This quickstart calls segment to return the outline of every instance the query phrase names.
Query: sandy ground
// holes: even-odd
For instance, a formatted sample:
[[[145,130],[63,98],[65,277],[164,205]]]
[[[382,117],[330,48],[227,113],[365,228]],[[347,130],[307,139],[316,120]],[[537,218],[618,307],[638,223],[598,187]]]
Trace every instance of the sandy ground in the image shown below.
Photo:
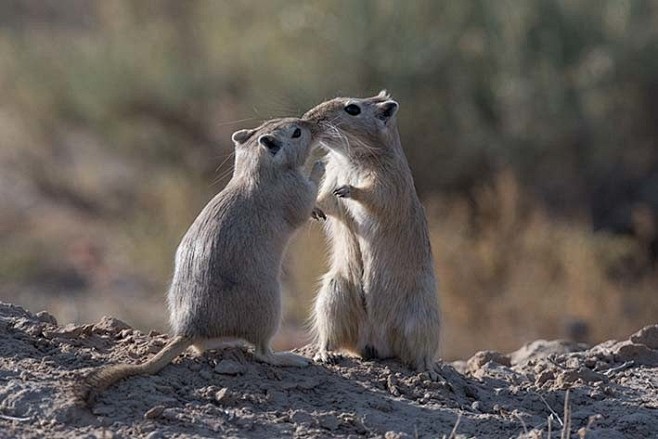
[[[303,369],[279,368],[256,362],[248,349],[232,348],[195,357],[183,354],[156,376],[129,378],[103,393],[90,410],[80,406],[72,396],[72,388],[90,368],[116,362],[137,362],[159,350],[169,338],[159,333],[144,334],[115,319],[105,318],[96,324],[60,327],[48,313],[33,314],[14,305],[0,303],[0,437],[78,437],[93,438],[142,437],[151,438],[190,437],[383,437],[387,439],[413,437],[559,437],[567,428],[572,437],[605,438],[658,437],[658,325],[647,327],[621,342],[611,341],[590,347],[557,341],[536,341],[508,355],[488,351],[479,353],[467,361],[441,365],[445,383],[431,382],[394,361],[368,362],[346,357],[335,366],[313,365]],[[312,357],[312,346],[297,351]]]

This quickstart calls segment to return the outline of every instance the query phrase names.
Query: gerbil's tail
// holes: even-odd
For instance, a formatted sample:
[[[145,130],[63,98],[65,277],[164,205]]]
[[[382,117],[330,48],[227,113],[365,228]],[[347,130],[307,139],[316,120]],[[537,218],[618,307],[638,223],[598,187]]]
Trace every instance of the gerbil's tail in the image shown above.
[[[148,375],[157,373],[191,345],[192,339],[188,337],[181,336],[177,336],[156,355],[144,363],[137,365],[121,364],[97,368],[88,374],[75,390],[76,397],[86,405],[91,406],[96,398],[101,392],[122,379],[136,375]]]

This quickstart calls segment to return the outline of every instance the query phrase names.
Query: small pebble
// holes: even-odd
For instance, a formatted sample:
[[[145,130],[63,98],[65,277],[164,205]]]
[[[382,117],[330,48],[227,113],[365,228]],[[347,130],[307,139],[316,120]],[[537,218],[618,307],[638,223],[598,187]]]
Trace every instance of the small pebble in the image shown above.
[[[162,405],[157,405],[148,410],[144,415],[144,419],[153,419],[157,418],[162,414],[165,409],[166,408]]]
[[[231,360],[221,360],[214,369],[216,373],[228,375],[237,375],[245,373],[246,369],[243,365],[235,361]]]

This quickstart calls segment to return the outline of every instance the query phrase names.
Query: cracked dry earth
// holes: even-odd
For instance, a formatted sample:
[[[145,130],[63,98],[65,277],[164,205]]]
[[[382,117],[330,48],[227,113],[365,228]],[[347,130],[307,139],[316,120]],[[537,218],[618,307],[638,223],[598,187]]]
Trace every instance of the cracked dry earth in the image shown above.
[[[169,339],[165,334],[144,334],[115,319],[106,317],[97,324],[57,326],[55,319],[46,312],[34,314],[14,305],[0,303],[0,437],[168,438],[173,437],[382,437],[386,438],[429,437],[467,437],[490,438],[519,437],[559,437],[564,429],[574,437],[603,438],[658,437],[658,325],[646,327],[622,342],[610,341],[592,347],[557,341],[535,341],[508,355],[490,351],[480,352],[467,361],[442,364],[442,375],[447,383],[434,383],[393,361],[367,362],[348,357],[331,366],[314,364],[305,369],[279,368],[256,362],[248,350],[234,347],[195,358],[184,354],[155,376],[129,378],[103,393],[91,410],[78,406],[72,396],[72,387],[91,367],[120,362],[136,362],[158,351]],[[306,346],[297,352],[312,358],[314,348]]]

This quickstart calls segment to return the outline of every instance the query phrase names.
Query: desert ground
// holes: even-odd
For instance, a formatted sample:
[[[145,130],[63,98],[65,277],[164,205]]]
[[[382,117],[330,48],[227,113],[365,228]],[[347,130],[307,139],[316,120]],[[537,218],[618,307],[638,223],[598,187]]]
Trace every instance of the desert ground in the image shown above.
[[[509,354],[482,350],[468,360],[441,364],[443,382],[432,382],[395,361],[364,361],[346,356],[334,365],[313,364],[303,369],[273,367],[256,361],[247,348],[233,347],[199,356],[182,355],[157,375],[128,378],[101,394],[90,409],[75,398],[74,388],[84,374],[95,367],[118,362],[136,363],[158,351],[168,340],[167,334],[141,332],[110,316],[94,324],[60,326],[48,312],[33,313],[15,305],[0,302],[0,437],[168,438],[173,437],[305,437],[457,438],[577,437],[598,438],[658,437],[658,325],[648,326],[620,341],[609,341],[593,346],[562,341],[534,341]],[[295,351],[312,358],[314,347],[308,346]]]

